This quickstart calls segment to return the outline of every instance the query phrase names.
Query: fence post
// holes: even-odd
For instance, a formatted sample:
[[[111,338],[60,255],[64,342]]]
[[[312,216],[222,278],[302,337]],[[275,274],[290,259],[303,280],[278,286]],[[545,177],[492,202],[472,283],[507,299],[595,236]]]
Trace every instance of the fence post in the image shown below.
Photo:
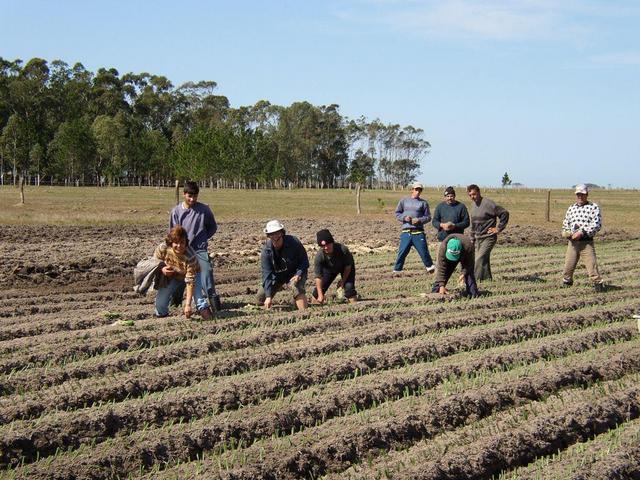
[[[21,175],[19,184],[20,186],[20,192],[21,202],[19,203],[24,204],[25,202],[24,193],[24,189],[25,179],[23,175],[22,177]]]
[[[180,202],[179,187],[179,180],[175,180],[175,192],[176,204],[177,206]]]
[[[546,213],[545,218],[548,223],[550,220],[550,206],[551,190],[547,190],[546,203]]]

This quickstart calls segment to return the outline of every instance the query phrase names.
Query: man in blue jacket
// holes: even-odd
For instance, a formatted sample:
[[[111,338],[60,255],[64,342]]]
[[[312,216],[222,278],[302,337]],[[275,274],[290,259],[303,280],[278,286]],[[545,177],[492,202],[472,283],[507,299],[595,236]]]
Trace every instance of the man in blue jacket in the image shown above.
[[[266,225],[264,232],[268,238],[262,249],[261,256],[262,284],[258,292],[258,303],[263,304],[266,309],[270,309],[273,303],[273,296],[289,284],[297,307],[301,311],[307,308],[307,302],[305,288],[309,265],[307,253],[299,239],[291,235],[287,235],[283,225],[279,220],[271,220]]]
[[[431,219],[429,206],[426,200],[419,198],[424,186],[420,183],[416,182],[412,184],[411,195],[400,200],[396,209],[395,213],[397,220],[402,223],[402,228],[397,258],[393,270],[396,273],[402,271],[406,257],[412,246],[416,248],[428,273],[433,273],[436,268],[430,255],[428,249],[424,227]]]

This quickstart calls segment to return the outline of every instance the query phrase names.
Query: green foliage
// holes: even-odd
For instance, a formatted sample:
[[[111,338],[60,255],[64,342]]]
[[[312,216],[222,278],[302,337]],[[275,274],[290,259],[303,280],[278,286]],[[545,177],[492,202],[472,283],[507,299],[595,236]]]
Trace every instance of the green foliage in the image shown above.
[[[349,182],[373,184],[375,178],[379,187],[408,183],[418,174],[421,159],[430,145],[423,138],[423,131],[412,126],[384,125],[378,120],[369,123],[364,117],[355,122],[340,116],[338,105],[315,106],[305,101],[281,107],[262,100],[251,106],[231,107],[228,98],[214,93],[217,85],[214,81],[188,82],[176,88],[168,78],[144,72],[120,74],[115,68],[99,68],[94,74],[78,63],[71,67],[63,61],[34,58],[23,66],[20,60],[10,62],[0,58],[0,158],[11,166],[9,176],[15,181],[19,175],[31,175],[51,184],[138,185],[168,185],[176,178],[238,186],[288,186],[340,187]]]
[[[512,181],[509,176],[507,172],[505,172],[501,180],[501,183],[503,188],[512,184]]]

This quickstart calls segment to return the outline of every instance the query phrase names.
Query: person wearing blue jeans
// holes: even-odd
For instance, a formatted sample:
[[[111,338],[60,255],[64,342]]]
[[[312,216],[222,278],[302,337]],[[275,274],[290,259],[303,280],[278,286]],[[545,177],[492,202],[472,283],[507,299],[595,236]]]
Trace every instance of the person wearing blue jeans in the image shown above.
[[[431,216],[429,206],[426,200],[419,197],[423,189],[422,183],[416,182],[412,185],[411,196],[402,198],[397,206],[395,214],[398,221],[402,222],[402,231],[400,237],[400,243],[396,260],[393,271],[398,272],[402,271],[406,257],[413,246],[419,254],[428,273],[433,273],[436,268],[429,253],[424,227],[431,220]]]
[[[183,226],[187,232],[189,239],[189,245],[195,252],[200,270],[200,274],[196,277],[195,287],[198,292],[202,291],[203,295],[198,298],[197,308],[203,318],[207,319],[211,317],[211,309],[219,310],[221,306],[218,294],[216,293],[213,272],[213,267],[210,261],[208,251],[208,240],[217,232],[217,224],[213,214],[208,205],[198,202],[199,188],[198,183],[188,180],[184,185],[183,193],[184,201],[172,209],[170,220],[170,228],[179,225]]]

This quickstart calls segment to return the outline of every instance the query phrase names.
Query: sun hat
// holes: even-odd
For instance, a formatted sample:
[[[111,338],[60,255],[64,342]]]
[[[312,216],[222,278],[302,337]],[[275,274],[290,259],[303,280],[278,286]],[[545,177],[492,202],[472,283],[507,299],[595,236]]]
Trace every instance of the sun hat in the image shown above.
[[[414,182],[411,187],[411,189],[419,189],[423,190],[424,188],[422,183],[418,182]]]
[[[577,193],[584,194],[588,194],[588,189],[587,185],[583,184],[577,184],[575,188],[575,194],[579,194]]]
[[[264,234],[269,234],[274,233],[281,230],[284,230],[284,227],[282,223],[278,220],[273,219],[275,220],[270,220],[266,225],[264,229]]]
[[[317,232],[317,242],[319,246],[323,246],[334,242],[332,235],[328,229],[323,229]]]
[[[458,261],[461,255],[462,251],[462,242],[457,238],[452,238],[447,242],[446,249],[446,253],[445,255],[448,260],[453,261]]]

